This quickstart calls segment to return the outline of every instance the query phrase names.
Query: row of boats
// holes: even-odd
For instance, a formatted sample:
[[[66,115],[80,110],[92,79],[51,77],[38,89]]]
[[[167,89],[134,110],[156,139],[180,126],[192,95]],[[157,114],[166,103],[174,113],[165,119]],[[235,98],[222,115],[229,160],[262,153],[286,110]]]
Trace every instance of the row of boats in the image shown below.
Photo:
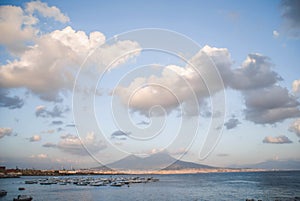
[[[17,197],[13,198],[13,201],[31,201],[32,199],[32,197],[27,195],[18,195]],[[0,190],[0,197],[6,196],[7,195],[7,191],[3,190]]]
[[[43,178],[42,179],[30,180],[25,181],[25,184],[30,184],[51,185],[56,184],[63,185],[67,185],[88,186],[107,186],[120,187],[127,184],[128,188],[130,184],[143,183],[155,182],[159,181],[159,179],[151,177],[140,177],[136,176],[138,177],[116,177],[104,178],[96,177],[98,178],[88,177],[60,177],[62,178],[57,177]],[[33,199],[31,196],[25,195],[19,195],[12,200],[14,201],[30,201]],[[8,195],[6,194],[8,193],[4,190],[0,190],[0,197]],[[19,187],[19,190],[25,190],[25,188],[23,187]]]
[[[120,177],[112,178],[114,177],[106,178],[102,178],[84,177],[80,177],[76,178],[72,177],[61,177],[63,178],[55,177],[51,177],[51,178],[32,180],[25,181],[25,184],[31,184],[50,185],[55,184],[64,185],[71,184],[79,186],[111,186],[120,187],[124,185],[130,186],[128,185],[131,185],[129,184],[154,182],[159,181],[157,178],[149,177]]]

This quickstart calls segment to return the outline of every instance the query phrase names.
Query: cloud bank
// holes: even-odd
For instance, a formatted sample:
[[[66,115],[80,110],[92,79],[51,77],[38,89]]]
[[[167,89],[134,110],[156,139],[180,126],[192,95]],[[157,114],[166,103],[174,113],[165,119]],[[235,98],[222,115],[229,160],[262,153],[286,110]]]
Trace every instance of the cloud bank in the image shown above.
[[[282,135],[280,136],[275,137],[269,136],[265,137],[263,141],[263,143],[276,144],[288,144],[293,142],[286,136]]]
[[[73,155],[86,156],[90,154],[94,154],[107,147],[106,146],[102,141],[96,139],[96,136],[93,131],[89,133],[87,133],[85,137],[80,139],[80,138],[74,135],[69,134],[61,136],[61,138],[60,142],[56,144],[52,143],[47,143],[43,145],[43,147],[48,148],[56,148],[62,151]],[[87,149],[85,149],[86,146]]]

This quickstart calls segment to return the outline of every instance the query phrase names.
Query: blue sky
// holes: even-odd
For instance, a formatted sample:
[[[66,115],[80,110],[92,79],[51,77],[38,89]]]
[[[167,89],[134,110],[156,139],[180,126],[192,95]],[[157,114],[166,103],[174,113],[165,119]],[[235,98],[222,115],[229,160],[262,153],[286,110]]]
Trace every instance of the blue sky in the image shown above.
[[[84,4],[79,1],[1,1],[0,42],[0,164],[11,166],[46,168],[75,167],[94,167],[99,162],[108,163],[130,154],[145,155],[166,151],[176,158],[218,166],[241,165],[250,164],[271,160],[299,160],[300,114],[300,75],[299,71],[300,31],[299,3],[294,0],[282,1],[200,1],[153,1],[149,2],[135,1],[90,1]],[[221,76],[224,88],[215,88],[209,96],[202,79],[209,68],[215,68]],[[206,136],[221,136],[214,150],[215,140],[210,146],[211,154],[203,160],[199,160],[199,153],[205,145]],[[159,45],[177,48],[174,54],[164,51],[142,49],[152,40]],[[214,101],[224,103],[224,110],[211,115],[212,109],[222,105],[210,105]],[[107,67],[109,62],[126,53],[128,55],[118,60],[119,65]],[[203,73],[200,77],[185,61],[195,65]],[[207,76],[208,83],[219,84],[218,80]],[[210,131],[213,122],[220,124]],[[153,34],[149,28],[155,28]],[[180,59],[181,54],[186,61]],[[163,107],[151,108],[158,105]],[[171,36],[164,38],[164,34]],[[82,147],[82,142],[87,151]]]

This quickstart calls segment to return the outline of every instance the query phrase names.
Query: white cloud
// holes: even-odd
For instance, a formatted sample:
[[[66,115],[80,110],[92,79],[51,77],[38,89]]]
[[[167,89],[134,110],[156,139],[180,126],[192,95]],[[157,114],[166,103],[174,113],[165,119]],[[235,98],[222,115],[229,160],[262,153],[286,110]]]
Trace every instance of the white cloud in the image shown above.
[[[31,154],[30,158],[43,159],[47,159],[48,157],[48,155],[46,154],[44,154],[40,153],[42,154],[32,155]]]
[[[70,27],[67,27],[62,30],[57,30],[42,36],[36,40],[36,44],[22,54],[20,58],[0,67],[0,87],[8,89],[15,88],[26,88],[44,100],[51,101],[62,101],[61,93],[63,92],[72,90],[75,75],[80,65],[89,52],[105,42],[105,38],[101,32],[92,32],[88,37],[83,31],[77,31],[77,32]],[[128,41],[119,41],[114,44],[97,49],[90,62],[98,62],[100,66],[105,66],[115,58],[116,56],[121,55],[133,49],[139,48],[139,46],[136,42]],[[139,53],[129,54],[128,56],[118,61],[121,63]]]
[[[199,114],[198,107],[202,105],[204,101],[203,99],[223,89],[223,86],[215,78],[215,74],[209,69],[214,68],[209,57],[207,55],[211,56],[218,67],[223,74],[228,74],[231,62],[229,58],[229,52],[225,49],[212,48],[207,45],[192,58],[190,62],[193,66],[188,65],[184,67],[173,65],[164,66],[160,76],[152,75],[147,78],[143,77],[139,77],[133,80],[127,87],[123,86],[118,86],[115,91],[115,95],[119,96],[123,104],[133,110],[141,113],[142,115],[149,116],[149,112],[152,108],[152,115],[160,115],[165,114],[159,109],[156,110],[152,107],[160,105],[168,114],[182,104],[185,115],[195,115]],[[204,83],[202,76],[204,75],[210,83]],[[210,87],[208,92],[207,85]]]
[[[300,95],[300,79],[298,80],[294,80],[292,84],[292,90],[296,95]]]
[[[287,137],[283,135],[275,137],[269,136],[265,137],[263,141],[263,143],[278,144],[288,144],[293,142]]]
[[[63,114],[69,111],[70,110],[69,107],[65,107],[56,105],[50,110],[48,110],[46,106],[42,105],[40,105],[36,107],[35,112],[36,117],[40,117],[47,118],[51,117],[52,118],[59,117],[63,117]]]
[[[163,68],[161,76],[153,75],[147,77],[139,77],[135,79],[127,86],[118,86],[115,91],[115,95],[119,96],[123,104],[133,110],[138,112],[143,115],[148,116],[150,110],[155,106],[159,105],[163,107],[167,113],[177,109],[179,105],[183,106],[184,114],[195,115],[199,115],[199,105],[202,110],[206,98],[223,89],[223,85],[219,84],[214,74],[210,69],[217,68],[224,82],[225,87],[229,87],[246,93],[250,93],[263,88],[271,87],[282,79],[277,73],[272,70],[272,65],[269,60],[269,58],[259,54],[250,54],[239,68],[231,69],[232,63],[229,51],[225,48],[217,48],[208,46],[204,46],[190,61],[196,69],[188,65],[183,67],[174,65],[169,65]],[[155,115],[160,115],[165,114],[160,111]],[[207,83],[204,83],[203,76],[205,76]],[[287,99],[289,94],[284,94]],[[299,111],[294,106],[293,110]],[[208,61],[207,54],[211,59]],[[212,59],[214,65],[210,64]],[[209,86],[209,91],[206,87]],[[250,97],[247,94],[246,98]],[[191,100],[195,100],[193,103]]]
[[[4,137],[5,136],[10,136],[12,133],[13,129],[11,128],[0,128],[0,139]]]
[[[4,45],[9,51],[15,54],[19,54],[26,50],[25,42],[33,40],[38,30],[29,25],[36,22],[36,18],[25,15],[23,11],[20,7],[12,6],[0,6],[0,31],[1,29],[0,45]],[[30,21],[34,21],[30,23]]]
[[[49,7],[47,4],[39,1],[33,1],[26,4],[26,9],[25,9],[28,14],[31,15],[36,11],[40,13],[42,16],[50,18],[54,18],[55,20],[60,22],[65,23],[70,21],[69,17],[63,14],[60,10],[60,9],[54,6]]]
[[[25,4],[25,9],[15,6],[0,6],[0,31],[1,29],[0,45],[4,45],[12,54],[16,55],[20,55],[32,47],[26,45],[27,42],[32,42],[38,38],[38,34],[40,31],[32,25],[36,25],[40,20],[32,14],[35,12],[37,12],[43,16],[49,18],[53,18],[57,21],[64,23],[69,21],[69,18],[63,14],[61,12],[58,8],[54,6],[50,7],[45,3],[38,1],[34,1]]]
[[[74,135],[69,134],[61,136],[61,140],[58,144],[48,143],[44,144],[43,147],[50,148],[57,148],[67,153],[69,153],[75,155],[80,155],[84,156],[90,154],[88,153],[94,154],[107,147],[106,146],[102,141],[96,139],[96,136],[94,132],[88,132],[85,137],[80,139],[80,138]],[[87,150],[85,148],[86,146]]]
[[[280,34],[279,33],[278,31],[274,30],[273,32],[273,36],[274,38],[278,38]]]
[[[300,119],[295,120],[291,125],[290,124],[289,131],[294,132],[299,138],[300,136]]]
[[[30,143],[31,142],[36,142],[41,140],[41,136],[39,135],[35,135],[29,138]]]

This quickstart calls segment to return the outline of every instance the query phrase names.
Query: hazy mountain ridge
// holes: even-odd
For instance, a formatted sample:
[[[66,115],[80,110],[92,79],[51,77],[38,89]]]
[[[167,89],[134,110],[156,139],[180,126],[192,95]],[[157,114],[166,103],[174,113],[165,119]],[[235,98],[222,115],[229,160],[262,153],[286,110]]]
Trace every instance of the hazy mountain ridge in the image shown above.
[[[237,168],[248,168],[265,169],[270,170],[274,169],[283,170],[300,170],[300,161],[294,160],[267,160],[269,161],[264,161],[259,163],[253,164],[251,164],[239,166],[235,165],[230,167]]]
[[[105,165],[107,166],[101,166],[94,169],[98,169],[105,170],[111,168],[111,169],[124,170],[161,170],[159,169],[166,170],[173,170],[194,169],[216,169],[216,167],[189,162],[178,160],[166,153],[157,153],[159,154],[154,154],[147,157],[143,158],[133,155],[128,156],[115,162]]]

